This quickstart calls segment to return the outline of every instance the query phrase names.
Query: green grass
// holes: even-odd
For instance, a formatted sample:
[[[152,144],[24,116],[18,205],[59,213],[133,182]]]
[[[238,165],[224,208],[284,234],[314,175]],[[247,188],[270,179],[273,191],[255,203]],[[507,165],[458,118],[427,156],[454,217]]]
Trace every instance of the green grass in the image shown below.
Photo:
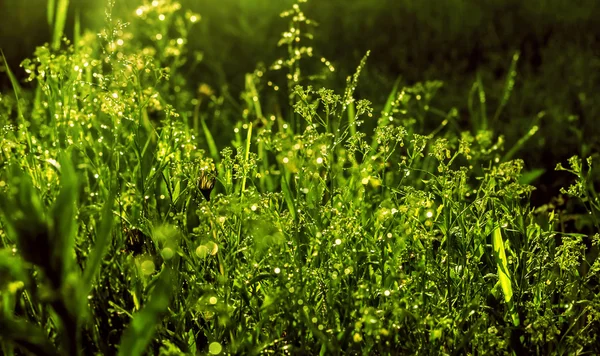
[[[11,73],[15,92],[0,95],[1,124],[0,179],[0,346],[5,355],[162,354],[544,354],[599,353],[596,341],[600,332],[599,261],[600,202],[595,188],[594,157],[569,159],[569,168],[556,167],[573,175],[574,184],[563,191],[585,211],[578,216],[578,233],[572,232],[559,204],[533,209],[528,202],[534,187],[522,183],[532,179],[519,155],[535,129],[506,148],[503,133],[491,130],[512,93],[518,55],[513,56],[499,107],[489,107],[481,76],[472,85],[470,128],[462,129],[458,111],[431,107],[443,84],[434,80],[403,87],[400,80],[383,95],[388,101],[375,104],[356,95],[370,56],[367,51],[355,70],[335,67],[311,47],[312,21],[306,18],[301,0],[282,16],[291,22],[279,41],[283,57],[268,67],[260,65],[245,77],[245,89],[239,99],[186,79],[190,65],[186,43],[201,17],[169,0],[141,5],[129,24],[114,17],[108,8],[106,27],[98,36],[84,32],[77,43],[61,40],[67,1],[57,9],[53,45],[40,47],[22,65],[30,83],[22,88]],[[345,87],[323,88],[321,78],[338,71],[349,73]]]

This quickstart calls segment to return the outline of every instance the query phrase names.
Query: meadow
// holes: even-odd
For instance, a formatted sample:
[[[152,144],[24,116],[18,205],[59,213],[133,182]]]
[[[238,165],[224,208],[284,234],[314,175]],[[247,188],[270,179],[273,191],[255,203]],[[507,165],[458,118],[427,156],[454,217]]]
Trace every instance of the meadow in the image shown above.
[[[47,0],[47,20],[52,38],[14,67],[2,52],[0,68],[8,84],[0,96],[0,349],[3,355],[311,355],[600,354],[600,204],[595,106],[588,94],[596,88],[596,73],[586,72],[581,59],[576,87],[548,89],[548,98],[534,95],[548,82],[560,83],[558,76],[534,80],[532,67],[522,67],[523,57],[533,61],[531,45],[507,50],[510,55],[468,75],[458,73],[445,84],[422,66],[404,78],[382,76],[383,69],[370,67],[372,57],[383,51],[381,42],[360,43],[342,60],[333,60],[335,45],[325,49],[320,39],[349,24],[317,24],[312,14],[338,11],[333,2],[287,1],[274,22],[236,23],[253,39],[250,47],[237,47],[225,37],[197,38],[199,26],[231,28],[183,0],[109,1],[101,7],[102,29],[90,32],[66,0]],[[595,58],[594,52],[572,48],[577,58]],[[579,22],[586,12],[572,11],[566,21]],[[564,93],[579,100],[573,114]],[[435,14],[420,10],[425,22]],[[409,11],[416,2],[402,1]]]

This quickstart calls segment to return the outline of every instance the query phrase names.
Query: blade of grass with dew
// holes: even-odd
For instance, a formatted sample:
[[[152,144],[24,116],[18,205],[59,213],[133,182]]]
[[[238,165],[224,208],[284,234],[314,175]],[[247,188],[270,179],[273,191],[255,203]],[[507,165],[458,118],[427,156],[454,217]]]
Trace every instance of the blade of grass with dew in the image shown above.
[[[392,107],[397,95],[398,89],[401,79],[401,77],[398,77],[394,84],[392,90],[389,94],[383,109],[382,112],[383,115],[390,115],[391,113]],[[377,140],[374,136],[371,143],[371,151],[370,156],[374,155],[377,150],[378,144]]]
[[[539,123],[544,116],[545,116],[545,112],[541,112],[537,115],[533,124],[523,137],[522,136],[512,148],[502,157],[501,161],[504,162],[509,161],[524,145],[539,129]]]
[[[518,51],[513,54],[511,63],[504,87],[503,94],[501,101],[494,115],[494,121],[497,121],[500,115],[506,106],[514,88],[515,83],[515,79],[517,75],[516,67],[520,56],[520,52]]]
[[[504,298],[509,308],[514,325],[518,326],[520,323],[518,314],[514,311],[513,292],[510,274],[508,268],[508,261],[506,256],[504,243],[499,225],[492,231],[492,242],[496,264],[497,264],[499,283],[504,295]]]
[[[53,262],[63,274],[63,278],[66,278],[66,274],[70,272],[75,262],[73,254],[77,232],[76,205],[78,198],[78,182],[76,173],[72,163],[65,152],[60,156],[60,165],[61,169],[60,176],[60,182],[61,188],[52,210],[52,218],[54,222],[54,235],[52,253]]]
[[[56,16],[54,20],[54,26],[52,42],[52,47],[55,51],[60,48],[60,44],[61,38],[63,34],[67,18],[68,8],[69,4],[69,0],[58,0],[56,8]]]
[[[219,162],[220,160],[220,156],[216,145],[213,137],[205,122],[204,118],[201,118],[200,121],[207,143],[211,156],[215,162]]]
[[[355,119],[355,107],[354,102],[351,102],[348,106],[347,110],[348,120],[349,127],[351,136],[353,136],[356,134]]]
[[[252,96],[252,102],[257,118],[260,119],[263,117],[262,110],[260,103],[258,92],[254,83],[252,74],[247,74],[245,80],[246,78],[246,89],[249,90]]]
[[[17,104],[17,108],[18,116],[20,124],[19,127],[24,131],[28,149],[31,151],[33,146],[31,139],[31,135],[29,133],[27,123],[25,120],[20,100],[21,88],[17,79],[11,70],[9,66],[5,56],[2,50],[0,48],[0,54],[2,57],[6,70],[8,76],[10,81],[16,98]],[[31,166],[29,160],[24,160],[26,167],[30,169]],[[36,103],[39,98],[36,94]],[[36,90],[40,90],[39,85]]]
[[[284,198],[288,207],[288,209],[293,220],[295,221],[296,219],[296,210],[294,202],[295,201],[288,183],[289,178],[285,176],[288,174],[285,170],[286,169],[281,169],[281,188],[284,195]]]
[[[160,274],[152,292],[145,306],[138,312],[134,314],[131,323],[124,332],[120,343],[118,356],[138,356],[143,355],[155,332],[156,328],[160,321],[160,317],[168,308],[172,293],[172,272],[170,268],[164,268]]]
[[[97,232],[94,246],[88,258],[83,276],[83,287],[87,296],[92,287],[92,284],[100,269],[102,261],[110,244],[111,234],[113,223],[114,222],[112,209],[114,204],[115,196],[116,195],[114,189],[110,191],[110,192],[104,205],[101,217],[101,221]]]
[[[22,90],[20,85],[17,79],[14,74],[10,68],[5,56],[2,50],[0,48],[0,53],[2,57],[6,70],[8,76],[14,92],[17,102],[17,107],[18,115],[20,120],[24,120],[23,112],[21,107],[20,100]]]
[[[519,179],[519,184],[526,185],[528,185],[532,183],[545,173],[546,169],[534,169],[529,171],[522,173]]]
[[[252,134],[252,123],[251,121],[248,125],[248,130],[246,142],[245,155],[245,161],[249,160],[250,149]],[[242,179],[241,190],[240,194],[241,194],[242,198],[246,187],[246,182],[247,178],[245,174]]]

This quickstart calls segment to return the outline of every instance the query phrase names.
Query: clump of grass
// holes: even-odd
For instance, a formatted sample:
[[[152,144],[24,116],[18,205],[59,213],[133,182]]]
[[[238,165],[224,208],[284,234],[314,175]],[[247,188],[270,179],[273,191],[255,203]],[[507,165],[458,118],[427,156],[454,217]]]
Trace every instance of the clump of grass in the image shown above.
[[[210,354],[471,353],[538,353],[599,352],[595,342],[599,329],[598,256],[585,243],[598,246],[598,201],[591,179],[591,158],[584,174],[580,160],[573,157],[570,170],[579,180],[565,192],[580,198],[593,217],[594,238],[560,231],[554,211],[534,213],[527,202],[534,187],[522,183],[524,161],[503,155],[505,138],[483,126],[459,132],[453,127],[458,113],[430,110],[442,83],[428,82],[393,88],[379,113],[368,99],[355,97],[361,72],[368,63],[368,52],[344,88],[319,88],[315,78],[300,79],[300,57],[310,52],[295,41],[309,23],[297,3],[288,14],[293,19],[282,43],[288,45],[287,82],[290,115],[284,116],[263,103],[276,99],[260,69],[246,77],[240,117],[221,97],[204,86],[199,94],[185,82],[185,37],[200,15],[182,11],[178,3],[165,0],[142,4],[135,12],[136,28],[114,19],[107,10],[108,28],[98,37],[83,35],[79,43],[64,42],[60,48],[39,47],[34,58],[22,64],[37,88],[4,107],[2,139],[4,162],[1,172],[0,267],[2,346],[5,355],[26,351],[42,354]],[[233,126],[209,122],[209,117],[219,111]],[[423,132],[425,120],[439,120],[434,132]],[[222,137],[234,137],[229,146]]]

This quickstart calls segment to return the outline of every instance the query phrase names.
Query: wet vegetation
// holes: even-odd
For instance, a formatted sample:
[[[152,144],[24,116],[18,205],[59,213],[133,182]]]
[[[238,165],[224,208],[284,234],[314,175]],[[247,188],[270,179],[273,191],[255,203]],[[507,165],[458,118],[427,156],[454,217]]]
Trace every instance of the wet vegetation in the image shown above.
[[[267,45],[265,57],[248,64],[255,56],[219,57],[236,51],[222,38],[198,40],[194,35],[207,19],[193,7],[170,0],[115,4],[108,0],[100,32],[84,31],[78,13],[70,17],[68,0],[49,0],[48,19],[53,38],[15,68],[2,54],[2,73],[9,84],[0,96],[0,347],[4,355],[38,355],[357,354],[599,354],[600,325],[600,201],[598,196],[597,139],[589,118],[598,112],[585,93],[596,84],[593,73],[560,93],[578,92],[579,113],[568,114],[572,102],[535,106],[544,101],[535,95],[539,82],[519,81],[520,68],[533,78],[537,36],[521,47],[504,49],[510,56],[474,70],[491,49],[478,46],[449,85],[464,91],[464,102],[457,103],[442,81],[413,78],[380,77],[382,69],[370,68],[370,58],[386,47],[383,40],[355,46],[345,61],[333,61],[334,49],[315,45],[329,33],[335,36],[336,24],[316,26],[313,11],[339,12],[331,3],[296,1],[280,14],[275,38],[254,38],[254,55]],[[423,22],[436,13],[403,0],[404,11],[418,11]],[[226,71],[228,62],[243,62],[236,68],[250,68],[241,78]],[[563,22],[582,20],[582,13],[573,8]],[[416,66],[429,76],[424,57],[415,57]],[[565,131],[574,134],[568,145],[556,146],[566,139]],[[559,176],[560,188],[548,180]],[[533,197],[539,189],[552,194]],[[190,44],[206,45],[206,53]],[[533,115],[526,121],[514,121],[524,115]],[[595,56],[582,50],[576,56]]]

